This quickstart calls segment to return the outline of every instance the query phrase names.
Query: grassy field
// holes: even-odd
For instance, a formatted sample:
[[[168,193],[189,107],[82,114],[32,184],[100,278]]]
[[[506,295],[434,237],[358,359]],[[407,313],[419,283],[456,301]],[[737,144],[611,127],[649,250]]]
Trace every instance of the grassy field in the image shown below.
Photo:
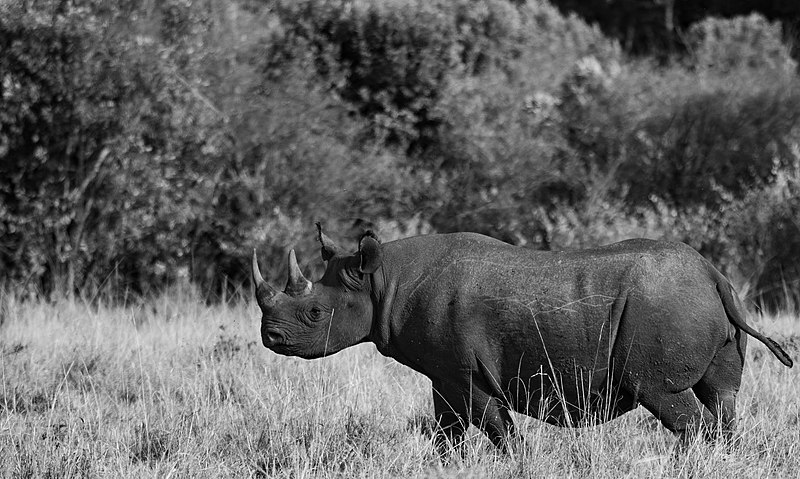
[[[610,423],[586,429],[559,429],[523,416],[515,416],[526,441],[511,457],[496,454],[481,433],[472,427],[466,455],[443,466],[433,451],[431,435],[433,417],[429,380],[378,354],[372,345],[359,346],[322,360],[310,361],[280,357],[262,347],[258,333],[258,314],[253,304],[209,307],[186,296],[177,295],[142,306],[123,308],[89,307],[79,302],[21,303],[7,298],[0,333],[2,384],[0,393],[0,473],[5,477],[581,477],[617,478],[622,477],[797,477],[800,472],[800,369],[786,369],[759,344],[751,340],[738,408],[740,441],[732,450],[697,442],[683,455],[672,457],[674,439],[642,408]],[[750,318],[750,322],[777,338],[797,360],[800,356],[800,321],[788,315],[774,318]]]

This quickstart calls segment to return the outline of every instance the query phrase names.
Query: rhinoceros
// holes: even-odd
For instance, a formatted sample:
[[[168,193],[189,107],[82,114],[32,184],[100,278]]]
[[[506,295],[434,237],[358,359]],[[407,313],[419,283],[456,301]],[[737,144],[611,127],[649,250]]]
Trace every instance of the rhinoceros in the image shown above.
[[[510,410],[526,414],[559,426],[578,426],[608,421],[642,405],[684,442],[701,429],[731,435],[736,423],[735,403],[744,365],[747,334],[763,342],[782,363],[791,368],[792,360],[779,344],[746,325],[740,303],[729,281],[695,250],[683,243],[634,239],[592,249],[556,252],[526,249],[475,233],[437,234],[407,238],[383,244],[369,231],[361,238],[357,252],[345,253],[317,225],[322,257],[327,263],[323,277],[313,284],[302,275],[293,249],[289,255],[289,277],[284,292],[277,291],[263,280],[254,249],[252,264],[255,297],[262,314],[260,334],[264,345],[276,353],[310,359],[331,355],[352,345],[371,341],[381,353],[427,376],[432,382],[434,413],[438,425],[435,444],[443,450],[461,444],[470,421],[504,451],[515,432]]]

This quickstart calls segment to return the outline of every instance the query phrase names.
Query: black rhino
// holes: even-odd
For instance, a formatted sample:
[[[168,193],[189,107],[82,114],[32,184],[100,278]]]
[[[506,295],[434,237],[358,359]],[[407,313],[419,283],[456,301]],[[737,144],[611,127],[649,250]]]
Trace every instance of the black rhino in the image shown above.
[[[505,450],[509,436],[513,434],[512,409],[563,427],[609,420],[642,405],[684,441],[704,422],[728,436],[735,430],[735,401],[740,386],[748,334],[765,344],[784,365],[792,367],[792,360],[775,342],[746,325],[729,281],[695,250],[681,243],[635,239],[593,249],[564,252],[545,252],[516,247],[479,234],[461,233],[419,236],[381,244],[371,232],[361,238],[358,251],[349,255],[338,248],[317,226],[327,271],[313,284],[302,275],[293,250],[290,254],[288,284],[283,292],[276,291],[262,278],[254,250],[252,270],[257,302],[262,312],[261,331],[263,345],[277,353],[311,359],[326,356],[358,343],[371,342],[383,353],[431,379],[439,449],[459,444],[470,421],[483,430],[495,445]]]

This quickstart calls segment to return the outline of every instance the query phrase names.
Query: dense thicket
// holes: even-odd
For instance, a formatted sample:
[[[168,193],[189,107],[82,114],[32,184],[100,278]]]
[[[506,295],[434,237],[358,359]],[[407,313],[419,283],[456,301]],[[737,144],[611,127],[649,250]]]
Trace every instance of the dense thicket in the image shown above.
[[[687,28],[684,39],[691,53],[666,63],[631,57],[598,29],[541,1],[301,0],[215,2],[211,0],[136,1],[110,5],[100,0],[0,3],[0,265],[6,288],[34,293],[63,292],[141,294],[179,282],[192,282],[213,299],[247,282],[249,253],[258,246],[271,280],[283,281],[286,249],[297,245],[307,268],[319,267],[311,228],[318,219],[346,246],[365,224],[387,238],[432,231],[473,230],[529,247],[574,248],[640,235],[683,240],[698,248],[765,304],[778,305],[800,287],[799,167],[800,83],[780,26],[759,16],[701,20]]]
[[[599,24],[607,34],[620,40],[627,50],[638,53],[663,54],[681,50],[686,46],[683,37],[692,25],[709,17],[728,18],[757,14],[773,21],[779,21],[784,25],[783,36],[793,48],[800,39],[800,2],[789,0],[696,0],[691,2],[671,0],[608,0],[601,2],[595,2],[579,0],[553,0],[552,3],[566,12],[575,12],[588,21]]]

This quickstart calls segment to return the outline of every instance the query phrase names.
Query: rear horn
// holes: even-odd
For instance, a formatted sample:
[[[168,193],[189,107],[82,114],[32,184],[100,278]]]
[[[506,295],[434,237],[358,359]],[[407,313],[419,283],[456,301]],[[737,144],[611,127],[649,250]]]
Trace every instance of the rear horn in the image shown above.
[[[288,262],[289,276],[286,288],[286,293],[293,296],[309,293],[312,288],[311,282],[304,277],[299,267],[294,249],[292,249],[289,254],[289,264]]]
[[[323,233],[321,223],[317,221],[316,225],[318,233],[318,239],[321,244],[321,254],[324,261],[328,261],[333,257],[339,254],[339,248],[328,236]]]

